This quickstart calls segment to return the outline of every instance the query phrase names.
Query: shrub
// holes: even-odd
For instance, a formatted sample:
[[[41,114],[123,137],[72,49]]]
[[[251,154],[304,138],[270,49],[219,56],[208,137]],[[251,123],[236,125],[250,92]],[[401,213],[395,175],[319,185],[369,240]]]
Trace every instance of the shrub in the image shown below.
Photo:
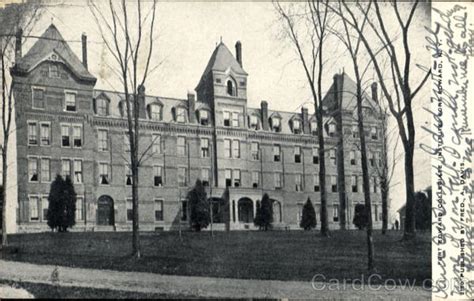
[[[49,196],[48,199],[49,204],[47,213],[48,225],[50,228],[59,232],[66,232],[68,228],[72,228],[75,224],[76,194],[71,179],[67,176],[65,181],[61,175],[57,175],[56,179],[51,183]]]
[[[365,205],[361,204],[357,204],[355,207],[354,214],[353,223],[360,231],[368,225],[368,218],[366,210]]]
[[[273,221],[273,206],[271,201],[267,193],[265,193],[259,206],[257,206],[256,216],[254,220],[254,224],[265,231],[266,231],[270,228]]]
[[[300,222],[300,227],[304,229],[305,230],[310,230],[316,227],[317,222],[316,219],[316,213],[313,205],[309,197],[308,198],[306,202],[303,207],[302,216],[302,218]]]

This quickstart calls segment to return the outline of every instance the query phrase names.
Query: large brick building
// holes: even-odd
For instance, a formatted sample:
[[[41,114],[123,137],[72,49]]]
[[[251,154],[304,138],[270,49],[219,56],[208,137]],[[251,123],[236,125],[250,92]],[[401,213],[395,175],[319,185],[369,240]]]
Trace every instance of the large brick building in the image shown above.
[[[310,197],[319,213],[318,159],[315,118],[304,107],[298,113],[270,110],[268,102],[262,100],[260,108],[247,107],[247,74],[243,68],[241,44],[237,41],[235,58],[222,42],[216,47],[195,90],[197,97],[189,92],[185,100],[147,95],[142,88],[139,97],[141,126],[140,150],[150,148],[139,174],[140,230],[174,229],[179,226],[187,227],[188,208],[185,196],[198,178],[202,180],[213,199],[215,229],[254,229],[253,222],[257,204],[264,193],[268,193],[273,201],[275,227],[298,228],[303,203]],[[12,71],[15,88],[16,112],[17,185],[18,189],[17,231],[46,231],[47,198],[51,182],[58,173],[72,178],[78,197],[75,229],[131,230],[131,173],[128,167],[127,121],[124,117],[124,94],[94,89],[96,79],[87,69],[87,38],[83,36],[82,62],[71,50],[54,25],[51,26],[23,57],[20,46],[16,52],[16,63]],[[356,203],[363,203],[360,157],[354,113],[356,104],[354,98],[355,84],[345,73],[334,76],[334,83],[324,101],[326,108],[325,123],[328,200],[328,214],[331,227],[337,227],[339,215],[338,175],[336,158],[337,132],[334,104],[338,98],[342,105],[342,125],[348,224],[352,224],[353,209]],[[372,99],[364,98],[372,186],[373,216],[375,228],[381,226],[380,194],[375,169],[380,160],[381,139],[379,135],[380,125]]]

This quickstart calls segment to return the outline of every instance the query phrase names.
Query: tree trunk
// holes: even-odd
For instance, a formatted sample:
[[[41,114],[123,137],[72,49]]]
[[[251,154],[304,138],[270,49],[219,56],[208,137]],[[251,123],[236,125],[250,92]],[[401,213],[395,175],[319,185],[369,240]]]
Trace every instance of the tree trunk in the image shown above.
[[[385,178],[381,178],[381,184],[380,182],[381,191],[382,211],[382,234],[386,234],[386,233],[388,226],[388,184],[386,179]]]
[[[4,143],[2,153],[2,187],[2,224],[2,247],[6,247],[8,245],[7,228],[6,230],[7,224],[7,175],[8,163],[7,159],[8,139],[8,134],[4,138]]]
[[[322,108],[317,107],[317,132],[319,148],[318,150],[319,160],[319,174],[320,194],[321,210],[320,208],[321,231],[321,235],[328,237],[329,235],[328,219],[327,210],[327,201],[326,182],[325,177],[326,175],[325,162],[324,139],[323,132],[322,111],[321,113]]]
[[[344,156],[342,114],[342,99],[343,75],[341,75],[341,81],[338,80],[338,74],[334,78],[334,99],[337,105],[336,113],[336,129],[338,137],[337,150],[337,171],[338,175],[337,180],[338,185],[339,205],[340,229],[345,231],[346,227],[346,198],[345,175]]]
[[[413,160],[413,151],[409,149],[412,147],[408,145],[408,151],[405,152],[405,174],[406,196],[406,213],[404,229],[404,239],[407,240],[414,238],[416,234],[415,229],[415,210],[414,183]]]

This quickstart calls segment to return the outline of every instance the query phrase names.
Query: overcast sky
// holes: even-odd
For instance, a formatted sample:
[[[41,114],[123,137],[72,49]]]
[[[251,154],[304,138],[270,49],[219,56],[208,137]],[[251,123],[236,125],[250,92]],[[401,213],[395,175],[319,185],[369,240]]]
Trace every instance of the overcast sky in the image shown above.
[[[159,37],[156,44],[155,62],[163,60],[163,64],[148,80],[146,84],[147,94],[181,98],[185,98],[188,90],[194,90],[214,48],[221,38],[233,53],[236,40],[242,41],[244,69],[249,73],[248,86],[248,106],[259,107],[261,100],[267,100],[271,109],[291,111],[300,111],[299,107],[311,99],[300,63],[296,59],[294,49],[284,40],[280,38],[280,28],[271,2],[241,3],[237,2],[173,3],[159,3],[157,16]],[[110,67],[113,63],[101,39],[95,22],[85,2],[73,1],[71,6],[48,7],[34,29],[34,34],[40,34],[53,22],[70,45],[75,53],[81,58],[81,48],[80,39],[83,32],[87,33],[89,42],[88,47],[89,70],[98,77],[96,88],[117,90],[120,85],[107,69],[104,60]],[[423,50],[425,33],[421,22],[427,19],[424,11],[420,9],[420,14],[416,16],[412,39],[415,60],[429,62],[429,53]],[[336,59],[330,70],[324,71],[323,91],[327,90],[331,83],[333,75],[343,69],[351,76],[352,67],[346,55],[340,55],[340,50],[330,44],[328,53]],[[415,160],[415,189],[422,189],[430,184],[429,157],[422,152],[417,145]],[[419,127],[430,120],[421,108],[429,103],[429,82],[418,97],[414,106],[417,126],[417,136],[419,140],[429,138]],[[392,204],[392,214],[404,203],[403,161],[399,161],[394,182],[401,182],[391,190]],[[31,39],[25,44],[25,52],[35,40]],[[400,143],[399,150],[403,151]]]

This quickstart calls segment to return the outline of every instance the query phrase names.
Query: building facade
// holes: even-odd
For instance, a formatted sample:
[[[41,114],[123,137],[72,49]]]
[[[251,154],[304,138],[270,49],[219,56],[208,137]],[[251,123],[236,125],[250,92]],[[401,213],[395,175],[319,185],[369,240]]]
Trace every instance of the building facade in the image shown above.
[[[140,152],[144,159],[139,171],[139,207],[140,229],[145,231],[166,230],[189,227],[189,210],[186,195],[197,179],[201,180],[212,198],[214,229],[221,230],[255,229],[253,221],[258,203],[264,193],[268,193],[273,202],[274,228],[298,229],[304,203],[309,197],[315,206],[319,226],[319,163],[315,118],[305,107],[298,113],[270,110],[268,102],[262,100],[260,108],[247,107],[247,74],[243,68],[241,43],[236,43],[236,56],[221,42],[214,51],[195,90],[184,99],[147,95],[143,86],[139,92]],[[16,63],[12,71],[15,90],[18,206],[17,211],[17,232],[48,231],[46,217],[50,185],[57,174],[72,178],[77,195],[76,224],[74,230],[132,230],[131,177],[124,94],[118,92],[93,89],[97,79],[87,70],[87,36],[82,37],[83,45],[82,62],[73,52],[52,24],[23,57],[20,48],[16,52]],[[336,153],[338,139],[337,120],[342,120],[347,224],[351,227],[355,203],[363,203],[361,164],[355,115],[355,83],[345,73],[334,76],[334,83],[324,101],[326,112],[324,119],[329,221],[332,228],[339,226],[339,186]],[[381,199],[376,168],[381,162],[380,120],[377,116],[374,99],[365,96],[364,104],[369,166],[371,174],[374,228],[381,228]],[[342,110],[334,110],[334,101],[340,101]],[[339,111],[342,118],[336,118]]]

